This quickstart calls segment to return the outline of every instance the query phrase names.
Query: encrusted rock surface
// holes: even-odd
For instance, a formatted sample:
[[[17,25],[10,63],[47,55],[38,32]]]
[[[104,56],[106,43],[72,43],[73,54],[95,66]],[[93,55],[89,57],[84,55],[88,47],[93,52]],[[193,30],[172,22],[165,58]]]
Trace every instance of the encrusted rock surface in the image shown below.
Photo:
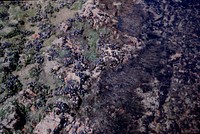
[[[200,91],[200,77],[199,73],[200,57],[199,51],[200,37],[200,3],[196,0],[82,0],[26,1],[25,2],[9,1],[0,1],[0,107],[0,133],[49,134],[129,134],[152,133],[160,134],[169,133],[200,134]]]

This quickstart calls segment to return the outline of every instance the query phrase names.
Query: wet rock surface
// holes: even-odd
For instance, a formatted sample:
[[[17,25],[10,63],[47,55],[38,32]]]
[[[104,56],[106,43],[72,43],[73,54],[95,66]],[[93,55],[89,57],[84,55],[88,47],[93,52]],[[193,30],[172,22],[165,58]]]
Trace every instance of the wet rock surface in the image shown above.
[[[200,87],[199,82],[199,61],[200,57],[199,53],[200,3],[196,0],[129,0],[125,1],[121,0],[66,0],[57,0],[56,2],[52,1],[48,1],[40,3],[39,1],[15,2],[0,2],[0,114],[0,133],[10,133],[63,134],[67,133],[72,134],[122,134],[159,133],[199,133],[200,116],[199,109],[200,105],[199,96]]]

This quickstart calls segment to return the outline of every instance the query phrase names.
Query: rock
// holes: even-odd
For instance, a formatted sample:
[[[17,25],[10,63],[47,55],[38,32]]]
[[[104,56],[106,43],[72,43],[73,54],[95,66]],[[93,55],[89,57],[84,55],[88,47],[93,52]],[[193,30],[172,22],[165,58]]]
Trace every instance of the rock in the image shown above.
[[[178,59],[183,55],[181,53],[177,53],[173,55],[170,57],[170,61],[171,60],[173,61]]]
[[[55,115],[52,113],[51,113],[48,115],[38,124],[37,125],[34,130],[34,133],[37,134],[49,134],[47,133],[53,134],[53,131],[57,128],[60,123],[61,120],[60,120],[59,116]]]
[[[122,3],[120,2],[113,2],[113,6],[115,6],[119,11],[122,7]]]
[[[10,103],[7,103],[2,109],[1,107],[0,114],[1,112],[0,116],[0,120],[2,125],[6,128],[12,130],[17,130],[23,128],[23,127],[25,123],[25,118],[26,114],[24,110],[24,106],[20,104],[16,103],[13,103],[13,104],[9,102]]]
[[[5,126],[10,129],[14,128],[14,124],[16,124],[17,120],[15,117],[17,114],[14,106],[9,104],[8,106],[1,109],[1,116],[2,114],[1,118],[1,122],[3,125],[4,126]]]

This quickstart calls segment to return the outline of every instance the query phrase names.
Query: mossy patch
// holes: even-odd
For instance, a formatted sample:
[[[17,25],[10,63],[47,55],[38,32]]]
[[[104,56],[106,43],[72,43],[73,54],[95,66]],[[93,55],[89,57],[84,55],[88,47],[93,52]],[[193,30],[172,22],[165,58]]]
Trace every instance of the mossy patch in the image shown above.
[[[0,13],[6,12],[7,10],[7,8],[3,6],[0,6]]]
[[[89,46],[89,50],[85,53],[87,54],[85,54],[88,59],[88,60],[92,61],[96,60],[98,56],[97,53],[97,45],[96,47],[97,43],[97,42],[99,38],[99,33],[97,31],[93,30],[89,30],[87,34],[87,41]]]
[[[79,0],[77,1],[72,5],[71,10],[81,10],[84,3],[83,0]]]
[[[19,20],[24,20],[25,16],[25,12],[21,10],[21,8],[19,6],[11,5],[9,9],[10,19]]]
[[[59,57],[62,59],[66,57],[66,55],[70,52],[67,50],[61,50],[57,53],[59,53]]]
[[[84,22],[76,21],[73,24],[73,28],[74,26],[75,30],[83,30],[83,36],[79,38],[82,38],[79,43],[84,45],[87,44],[88,46],[88,50],[85,50],[84,54],[89,61],[93,61],[97,59],[98,58],[97,45],[97,41],[98,43],[100,33],[107,34],[110,32],[105,28],[100,29],[98,30],[94,30],[90,24],[88,23],[90,22]]]
[[[29,17],[34,17],[36,15],[36,11],[38,11],[34,8],[30,8],[32,9],[27,10],[25,15],[27,15]]]
[[[0,118],[4,118],[4,117],[6,114],[6,110],[4,109],[0,109]]]
[[[109,29],[105,27],[101,28],[98,30],[100,34],[107,35],[111,34],[110,33],[110,29]]]

